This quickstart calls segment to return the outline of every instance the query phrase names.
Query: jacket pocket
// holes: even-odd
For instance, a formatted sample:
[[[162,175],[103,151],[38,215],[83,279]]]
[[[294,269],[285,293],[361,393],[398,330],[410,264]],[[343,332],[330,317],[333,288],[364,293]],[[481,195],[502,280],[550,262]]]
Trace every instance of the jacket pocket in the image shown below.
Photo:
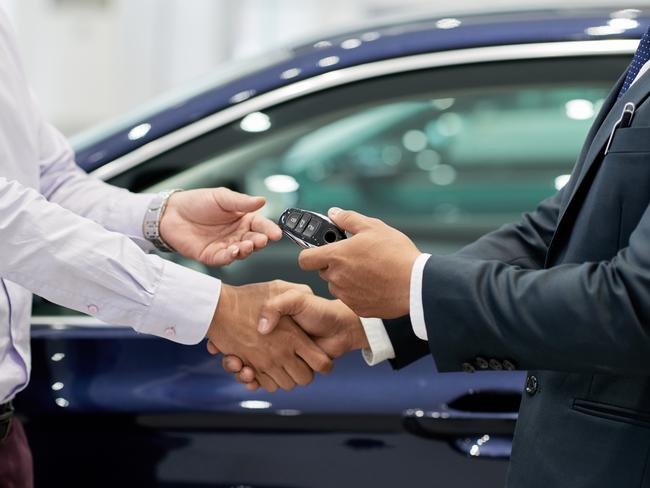
[[[608,153],[646,153],[650,152],[650,127],[630,127],[617,129],[613,138]]]
[[[643,427],[650,428],[650,412],[640,411],[603,403],[580,399],[574,399],[572,409],[583,414],[608,420],[630,424]]]

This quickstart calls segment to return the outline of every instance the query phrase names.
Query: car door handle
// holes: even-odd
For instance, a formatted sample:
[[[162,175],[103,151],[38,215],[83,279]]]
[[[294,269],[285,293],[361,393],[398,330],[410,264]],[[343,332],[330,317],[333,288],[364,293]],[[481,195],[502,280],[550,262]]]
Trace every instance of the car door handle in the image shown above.
[[[458,451],[471,456],[491,457],[496,458],[509,457],[515,427],[520,396],[518,392],[472,392],[458,398],[436,411],[427,411],[419,409],[410,409],[403,413],[403,426],[407,432],[421,438],[446,441]],[[489,411],[478,411],[482,408]]]

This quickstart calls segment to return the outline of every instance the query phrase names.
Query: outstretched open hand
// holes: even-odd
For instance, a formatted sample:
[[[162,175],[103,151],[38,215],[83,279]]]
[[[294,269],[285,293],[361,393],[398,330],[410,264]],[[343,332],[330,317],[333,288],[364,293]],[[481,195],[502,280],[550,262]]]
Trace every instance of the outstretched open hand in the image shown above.
[[[264,206],[265,198],[250,196],[232,191],[226,188],[192,190],[174,193],[170,198],[160,223],[160,233],[165,242],[185,257],[191,258],[210,266],[219,266],[226,265],[237,259],[244,259],[257,250],[264,248],[270,240],[278,241],[281,237],[279,226],[255,212]]]

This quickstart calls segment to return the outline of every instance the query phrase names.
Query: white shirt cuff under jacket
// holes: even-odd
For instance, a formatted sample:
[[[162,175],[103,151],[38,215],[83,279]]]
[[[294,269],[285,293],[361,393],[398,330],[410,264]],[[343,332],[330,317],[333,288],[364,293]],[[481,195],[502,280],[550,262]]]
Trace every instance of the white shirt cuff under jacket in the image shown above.
[[[425,321],[423,306],[422,292],[424,268],[431,255],[423,252],[416,260],[412,268],[410,286],[410,315],[412,327],[415,334],[418,338],[427,341],[428,337]]]
[[[396,356],[393,347],[382,320],[375,318],[360,318],[363,327],[370,347],[361,351],[364,359],[369,366],[373,366],[382,362],[388,359],[392,359]]]

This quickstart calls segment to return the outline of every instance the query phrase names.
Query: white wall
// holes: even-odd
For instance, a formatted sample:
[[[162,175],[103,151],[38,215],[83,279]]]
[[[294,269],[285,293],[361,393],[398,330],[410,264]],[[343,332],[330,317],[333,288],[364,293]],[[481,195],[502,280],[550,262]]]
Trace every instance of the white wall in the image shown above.
[[[343,28],[384,15],[411,14],[423,11],[444,13],[500,8],[536,6],[540,4],[565,6],[567,0],[463,0],[461,8],[458,1],[444,0],[272,0],[0,0],[14,20],[28,75],[46,113],[65,133],[72,133],[128,110],[164,91],[182,84],[216,68],[226,60],[251,56],[280,45],[317,34]],[[601,4],[627,6],[626,1],[574,0],[573,4]],[[636,3],[650,4],[650,0]]]

